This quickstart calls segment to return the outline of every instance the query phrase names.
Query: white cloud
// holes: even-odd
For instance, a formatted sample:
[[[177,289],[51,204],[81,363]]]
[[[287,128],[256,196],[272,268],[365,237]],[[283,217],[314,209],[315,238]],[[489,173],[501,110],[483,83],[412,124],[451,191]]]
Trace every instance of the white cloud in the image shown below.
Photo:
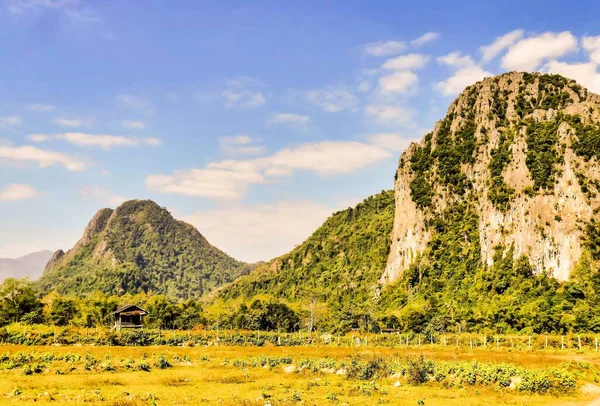
[[[337,208],[310,201],[279,201],[274,203],[246,206],[235,206],[199,212],[181,218],[182,220],[194,225],[210,242],[234,257],[249,262],[255,262],[261,260],[268,260],[289,251],[304,240],[318,228]]]
[[[406,49],[406,44],[402,41],[376,41],[378,42],[369,43],[362,46],[363,52],[364,55],[377,57],[397,55],[405,49]]]
[[[436,88],[444,94],[449,96],[456,95],[463,91],[466,87],[475,83],[476,82],[481,80],[486,77],[493,76],[493,74],[477,66],[463,68],[457,71],[454,75],[447,79],[436,84]]]
[[[91,134],[79,132],[67,132],[69,133],[47,134],[32,134],[28,136],[28,139],[34,142],[43,142],[52,139],[59,139],[80,147],[99,147],[105,150],[108,150],[114,147],[131,146],[136,146],[142,144],[157,146],[161,144],[161,140],[153,137],[149,137],[141,139],[140,138],[103,134]]]
[[[30,106],[31,110],[33,110],[39,112],[51,112],[55,110],[56,106],[52,105],[40,104],[34,104]]]
[[[387,60],[382,66],[382,68],[390,70],[415,70],[423,68],[427,64],[429,60],[429,56],[421,54],[416,54],[412,53],[414,54],[409,54],[400,56],[392,59]]]
[[[11,184],[0,190],[0,201],[13,201],[30,199],[37,196],[38,194],[37,190],[33,187],[29,185],[25,184]]]
[[[471,66],[475,65],[474,59],[467,55],[463,55],[460,51],[456,51],[437,58],[438,63],[454,68],[462,68]]]
[[[130,129],[141,129],[145,128],[145,126],[144,122],[140,121],[126,120],[122,122],[122,126],[125,128]]]
[[[162,140],[158,138],[154,137],[147,137],[142,139],[142,142],[147,145],[154,146],[158,146],[162,144]]]
[[[379,78],[379,84],[378,91],[382,94],[406,93],[410,90],[417,84],[419,80],[417,75],[410,71],[399,71]]]
[[[397,152],[402,152],[413,142],[417,142],[418,138],[405,137],[400,134],[396,133],[378,133],[367,136],[370,143],[386,150]]]
[[[262,92],[258,92],[243,90],[238,91],[232,90],[224,90],[221,94],[225,101],[225,108],[254,108],[262,106],[266,103],[266,98]]]
[[[296,114],[292,113],[275,113],[267,122],[267,124],[272,126],[283,125],[287,125],[297,127],[304,129],[309,125],[310,121],[310,117],[303,115]]]
[[[502,66],[507,69],[525,71],[535,71],[545,61],[563,56],[569,53],[577,50],[577,39],[571,32],[566,31],[558,33],[547,32],[536,36],[520,40],[510,47],[508,51],[502,59]]]
[[[518,40],[523,37],[525,31],[518,29],[510,32],[497,38],[492,44],[485,46],[480,47],[480,51],[482,55],[483,62],[487,62],[493,59],[503,51],[513,44]]]
[[[575,80],[580,84],[584,86],[589,90],[595,93],[600,93],[600,74],[598,71],[598,65],[592,62],[584,63],[576,63],[572,64],[555,61],[550,61],[546,66],[546,70],[551,73],[563,75],[564,76]]]
[[[5,160],[18,163],[21,162],[32,162],[37,163],[39,167],[47,167],[57,165],[62,166],[71,171],[80,171],[85,169],[86,165],[84,162],[69,155],[64,153],[55,152],[50,150],[46,150],[31,146],[23,146],[19,147],[9,146],[0,146],[0,160]]]
[[[343,86],[330,86],[324,89],[317,89],[306,92],[305,96],[306,100],[315,105],[328,112],[339,112],[347,110],[355,110],[360,103],[359,99],[351,92]]]
[[[9,129],[14,127],[21,126],[23,123],[23,119],[19,116],[3,116],[5,117],[0,117],[0,127]]]
[[[55,118],[57,119],[52,120],[52,123],[63,127],[67,127],[74,128],[79,127],[85,124],[86,120],[78,119],[77,119]]]
[[[427,32],[421,36],[411,41],[410,44],[415,47],[420,47],[430,42],[436,41],[440,36],[441,35],[437,32]]]
[[[371,91],[371,84],[368,80],[364,80],[357,86],[357,90],[362,93],[367,93],[370,89]]]
[[[63,9],[75,3],[73,0],[9,0],[6,2],[8,10],[12,13],[21,13],[27,10],[40,8]]]
[[[237,199],[242,197],[246,192],[249,185],[265,183],[265,179],[262,175],[255,173],[246,173],[227,170],[200,168],[202,169],[180,170],[174,171],[172,175],[151,175],[146,178],[146,185],[149,190],[165,193],[201,197],[207,197],[215,199]]]
[[[147,99],[137,96],[129,94],[121,94],[116,96],[116,100],[120,103],[126,106],[139,109],[146,109],[151,108],[152,104]]]
[[[474,62],[470,56],[461,54],[460,52],[454,52],[437,58],[438,63],[448,66],[455,70],[454,74],[446,80],[438,82],[435,87],[442,93],[449,96],[457,95],[461,92],[468,86],[493,74],[485,70]]]
[[[582,37],[582,45],[585,50],[589,53],[590,57],[590,61],[600,65],[600,35],[595,37]]]
[[[32,134],[28,136],[28,138],[29,140],[36,143],[41,143],[52,139],[53,138],[51,135],[45,134]]]
[[[99,186],[95,186],[87,185],[80,190],[80,194],[84,197],[89,198],[97,198],[106,202],[113,206],[117,206],[126,201],[130,199],[129,198],[115,194],[109,190],[105,188]]]
[[[295,147],[283,149],[271,155],[259,158],[240,160],[228,160],[210,163],[204,168],[174,171],[172,175],[151,175],[146,180],[147,187],[151,190],[167,193],[207,197],[219,199],[235,199],[243,197],[250,185],[261,184],[275,181],[283,176],[288,176],[298,171],[306,171],[315,173],[320,176],[328,176],[345,173],[351,173],[363,167],[390,157],[390,153],[373,145],[352,141],[324,141],[320,142],[303,144]]]
[[[387,105],[367,105],[365,108],[365,114],[371,117],[379,124],[386,127],[409,126],[413,120],[413,114],[412,110],[397,106]]]
[[[244,134],[239,134],[241,135],[221,137],[218,139],[220,148],[225,155],[234,156],[243,156],[260,155],[266,153],[267,149],[265,146],[255,145],[249,145],[256,141],[249,136]]]

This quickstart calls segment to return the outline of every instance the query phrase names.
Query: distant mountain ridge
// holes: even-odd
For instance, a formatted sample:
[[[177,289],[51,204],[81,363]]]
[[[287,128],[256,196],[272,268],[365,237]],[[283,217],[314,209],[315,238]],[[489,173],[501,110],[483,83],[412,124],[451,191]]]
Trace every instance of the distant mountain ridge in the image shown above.
[[[68,251],[59,250],[54,253],[37,285],[43,293],[56,289],[59,293],[74,294],[84,294],[99,290],[109,294],[148,292],[164,294],[174,299],[198,298],[210,290],[249,272],[252,266],[236,260],[213,246],[191,225],[173,218],[168,211],[149,200],[130,200],[115,209],[101,209],[92,218],[79,241]]]
[[[52,252],[48,250],[44,250],[29,254],[16,258],[0,258],[0,281],[9,278],[28,278],[32,280],[35,280],[41,276],[45,266],[48,261],[52,256]]]

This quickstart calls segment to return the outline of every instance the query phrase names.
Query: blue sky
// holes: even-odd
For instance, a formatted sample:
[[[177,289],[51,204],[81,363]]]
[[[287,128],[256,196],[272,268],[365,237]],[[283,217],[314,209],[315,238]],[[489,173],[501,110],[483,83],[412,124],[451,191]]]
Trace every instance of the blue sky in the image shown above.
[[[568,75],[594,91],[600,93],[600,4],[590,1],[569,5],[563,2],[452,2],[419,3],[327,1],[277,2],[176,1],[115,2],[72,0],[8,0],[0,5],[0,160],[0,257],[14,257],[41,249],[71,248],[96,209],[115,206],[128,198],[151,198],[180,218],[192,223],[213,243],[243,261],[267,260],[283,253],[308,236],[328,215],[383,189],[392,189],[397,159],[407,144],[428,132],[462,88],[486,76],[512,70],[548,71]]]

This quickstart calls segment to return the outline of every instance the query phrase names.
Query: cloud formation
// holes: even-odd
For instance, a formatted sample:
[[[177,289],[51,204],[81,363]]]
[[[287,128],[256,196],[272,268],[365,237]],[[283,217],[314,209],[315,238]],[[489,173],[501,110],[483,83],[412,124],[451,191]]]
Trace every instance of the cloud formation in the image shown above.
[[[25,200],[33,198],[38,195],[38,191],[33,187],[29,185],[25,184],[9,184],[4,189],[0,189],[0,202],[13,201]]]
[[[289,176],[299,171],[311,172],[323,177],[353,172],[361,168],[390,157],[391,153],[373,145],[352,141],[324,141],[312,143],[301,144],[295,147],[283,149],[265,157],[241,160],[228,160],[210,163],[203,168],[174,171],[171,175],[158,174],[147,177],[146,184],[150,190],[166,193],[207,197],[218,199],[238,199],[245,195],[250,185],[263,184],[275,181],[282,177]]]
[[[103,134],[91,134],[79,132],[67,132],[69,133],[46,134],[32,134],[27,137],[30,141],[38,143],[54,139],[63,140],[79,147],[98,147],[105,150],[109,150],[114,147],[145,145],[158,146],[163,142],[160,139],[152,137],[141,138]]]
[[[437,32],[427,32],[421,36],[411,41],[410,42],[411,45],[416,48],[420,47],[426,44],[437,40],[440,38],[440,34]]]
[[[236,258],[249,262],[253,262],[270,259],[289,251],[317,229],[337,208],[309,201],[280,201],[267,204],[228,207],[194,213],[190,215],[182,217],[183,220],[197,227],[210,242]]]
[[[576,37],[568,31],[557,33],[548,32],[535,36],[523,39],[509,47],[508,51],[504,56],[501,63],[503,67],[510,70],[527,71],[534,71],[538,69],[543,62],[553,59],[561,57],[578,49],[578,42]]]
[[[429,60],[429,56],[422,54],[413,53],[404,55],[391,59],[387,60],[382,66],[383,69],[392,70],[415,70],[420,69],[427,65]]]
[[[475,63],[471,57],[458,52],[454,52],[437,58],[438,63],[449,67],[454,70],[454,74],[447,79],[436,83],[436,88],[443,94],[449,96],[453,96],[458,94],[468,86],[486,77],[494,75],[492,73],[485,70]]]
[[[493,59],[510,46],[514,44],[518,40],[523,37],[524,31],[520,29],[512,31],[497,38],[492,44],[485,46],[481,46],[479,49],[482,55],[482,61],[487,62]]]
[[[365,107],[365,114],[372,119],[378,124],[387,127],[409,126],[413,120],[414,112],[408,108],[392,105],[378,105],[372,104]]]
[[[266,153],[267,149],[265,146],[255,144],[256,140],[245,134],[239,134],[241,135],[221,137],[218,140],[221,151],[226,155],[231,156],[247,156],[260,155]]]
[[[345,86],[337,85],[321,89],[316,89],[306,92],[305,97],[307,101],[328,112],[354,111],[359,106],[360,100],[350,91]]]
[[[25,163],[30,162],[35,163],[42,168],[58,165],[62,166],[70,171],[81,171],[85,169],[86,165],[84,162],[68,154],[42,149],[32,146],[22,146],[18,147],[9,145],[5,146],[0,145],[0,160],[5,160],[9,162],[20,163]]]
[[[285,125],[303,129],[307,128],[310,122],[310,118],[309,116],[291,113],[275,113],[272,117],[268,119],[267,124],[271,126]]]
[[[375,57],[390,56],[396,55],[400,53],[406,49],[406,43],[402,41],[379,41],[362,45],[363,55]]]

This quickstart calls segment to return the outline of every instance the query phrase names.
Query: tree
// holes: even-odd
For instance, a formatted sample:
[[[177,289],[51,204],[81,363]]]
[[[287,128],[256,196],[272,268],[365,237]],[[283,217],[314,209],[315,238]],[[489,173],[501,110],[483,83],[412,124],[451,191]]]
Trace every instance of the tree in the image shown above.
[[[5,324],[13,322],[19,322],[27,314],[34,312],[41,312],[42,305],[38,299],[36,292],[33,288],[31,283],[26,279],[7,278],[0,286],[0,324]]]
[[[52,301],[50,307],[49,316],[49,320],[55,325],[60,326],[64,326],[70,323],[79,313],[78,307],[75,300],[58,297]]]

